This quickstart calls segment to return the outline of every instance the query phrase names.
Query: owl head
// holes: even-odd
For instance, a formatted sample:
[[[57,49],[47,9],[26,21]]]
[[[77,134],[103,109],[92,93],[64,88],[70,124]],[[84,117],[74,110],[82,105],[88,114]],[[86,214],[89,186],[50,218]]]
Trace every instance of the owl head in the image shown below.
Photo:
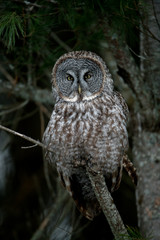
[[[112,94],[113,88],[113,81],[104,61],[100,57],[94,53],[86,51],[74,51],[65,54],[60,57],[55,64],[52,73],[52,83],[53,89],[57,96],[58,96],[65,101],[70,102],[75,102],[80,101],[91,100],[103,94],[103,92],[110,94]]]

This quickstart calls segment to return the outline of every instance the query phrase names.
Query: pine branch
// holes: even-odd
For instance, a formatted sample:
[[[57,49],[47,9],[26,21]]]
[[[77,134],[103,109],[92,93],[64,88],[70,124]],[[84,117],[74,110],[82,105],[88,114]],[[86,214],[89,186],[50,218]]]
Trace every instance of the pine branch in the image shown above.
[[[24,29],[23,22],[21,16],[17,15],[17,13],[12,11],[4,14],[4,13],[0,15],[0,35],[2,39],[2,40],[7,47],[9,49],[13,49],[14,45],[15,47],[16,38],[19,38],[24,36]]]
[[[128,240],[129,238],[129,236],[125,227],[118,211],[115,205],[106,185],[105,180],[102,174],[100,173],[96,173],[89,169],[88,168],[87,172],[96,196],[104,213],[107,220],[109,224],[113,234],[116,240],[123,240],[121,239]]]

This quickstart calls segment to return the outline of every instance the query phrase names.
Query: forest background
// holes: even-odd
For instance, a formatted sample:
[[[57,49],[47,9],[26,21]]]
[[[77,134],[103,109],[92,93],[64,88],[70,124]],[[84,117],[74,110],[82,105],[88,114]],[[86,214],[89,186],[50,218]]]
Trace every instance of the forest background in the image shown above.
[[[86,50],[95,52],[105,60],[114,80],[115,89],[121,92],[127,102],[130,112],[130,119],[128,124],[129,140],[130,146],[128,154],[137,169],[139,178],[136,190],[125,171],[120,189],[112,195],[125,224],[129,226],[130,231],[135,238],[131,239],[149,239],[156,240],[160,238],[160,113],[160,0],[104,0],[100,1],[96,0],[88,1],[42,0],[32,1],[14,0],[12,1],[0,1],[0,124],[30,137],[41,140],[43,133],[51,114],[54,104],[51,88],[51,73],[54,63],[63,53],[74,50]],[[21,138],[0,130],[0,239],[33,239],[66,239],[100,239],[114,239],[103,213],[92,222],[83,218],[76,210],[72,201],[63,188],[58,185],[56,171],[50,168],[43,160],[43,153],[40,147],[29,147],[30,143]],[[139,229],[137,234],[135,228]]]

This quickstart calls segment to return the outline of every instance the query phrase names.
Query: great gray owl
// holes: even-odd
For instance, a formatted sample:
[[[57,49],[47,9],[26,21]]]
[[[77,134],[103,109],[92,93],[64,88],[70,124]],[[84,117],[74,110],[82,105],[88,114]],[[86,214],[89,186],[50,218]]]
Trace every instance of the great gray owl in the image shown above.
[[[111,191],[116,190],[119,186],[121,179],[123,163],[123,158],[128,147],[128,138],[126,126],[128,113],[128,109],[126,104],[120,93],[113,90],[113,81],[104,61],[99,56],[94,53],[85,51],[77,51],[67,53],[60,57],[55,64],[52,74],[52,85],[54,94],[56,97],[56,101],[52,115],[43,137],[43,143],[52,151],[46,151],[45,155],[45,159],[49,161],[52,165],[55,165],[59,174],[63,184],[73,198],[78,208],[83,215],[89,219],[93,219],[101,210],[100,206],[97,200],[86,172],[86,167],[90,168],[96,172],[99,171],[105,176],[106,183]],[[125,157],[125,163],[127,162]]]

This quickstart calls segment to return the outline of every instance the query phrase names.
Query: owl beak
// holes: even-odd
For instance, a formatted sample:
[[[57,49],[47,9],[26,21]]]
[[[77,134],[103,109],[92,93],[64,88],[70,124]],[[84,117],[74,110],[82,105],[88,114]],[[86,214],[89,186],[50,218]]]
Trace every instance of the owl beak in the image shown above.
[[[81,94],[82,90],[79,84],[78,89],[78,93]]]

